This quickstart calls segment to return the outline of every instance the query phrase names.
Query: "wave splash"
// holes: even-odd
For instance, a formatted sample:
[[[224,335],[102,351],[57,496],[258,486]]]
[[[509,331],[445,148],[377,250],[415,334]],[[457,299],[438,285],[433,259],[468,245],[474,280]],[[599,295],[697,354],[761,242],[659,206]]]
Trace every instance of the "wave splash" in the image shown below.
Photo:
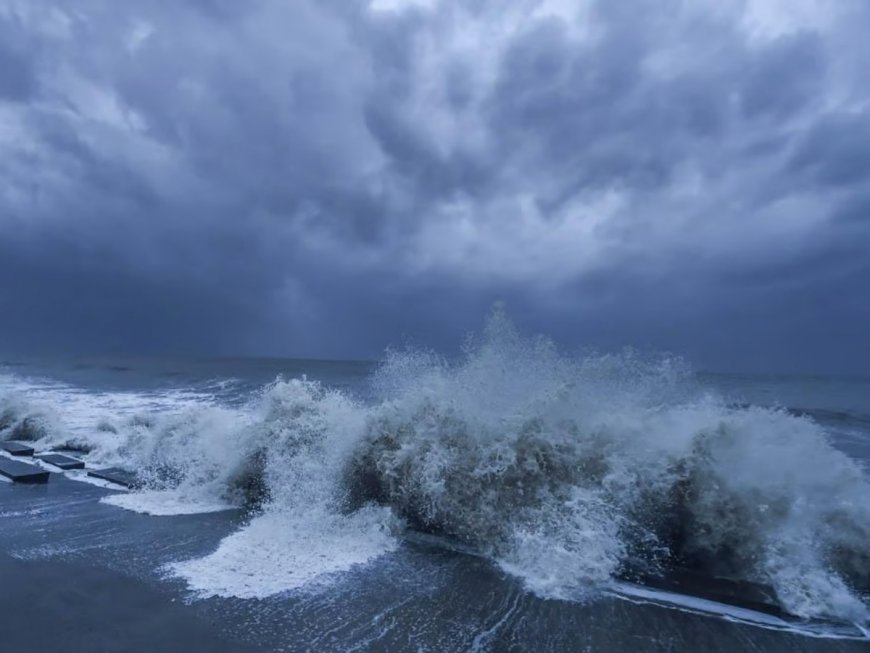
[[[861,624],[870,620],[870,483],[857,463],[829,445],[825,431],[812,420],[777,410],[731,405],[698,385],[683,362],[665,357],[650,359],[629,352],[613,356],[563,356],[548,339],[525,339],[497,312],[479,338],[470,340],[456,363],[421,351],[392,352],[372,380],[378,400],[364,403],[305,379],[277,380],[241,411],[205,402],[171,414],[148,412],[105,423],[103,432],[89,443],[91,460],[132,462],[145,468],[149,490],[112,499],[125,507],[159,513],[178,505],[244,504],[253,510],[251,521],[206,558],[177,563],[170,568],[202,595],[263,596],[316,584],[394,548],[403,529],[410,528],[453,538],[486,554],[539,595],[572,599],[586,596],[621,578],[648,577],[677,567],[771,586],[784,610],[802,617],[832,617]]]
[[[416,528],[451,535],[486,552],[540,595],[571,598],[620,577],[663,572],[670,566],[688,567],[711,574],[772,585],[784,609],[803,617],[828,615],[863,623],[869,615],[859,593],[870,588],[870,485],[858,465],[828,444],[824,431],[812,421],[757,407],[734,408],[698,387],[681,361],[665,358],[646,360],[633,354],[573,359],[562,356],[548,340],[523,340],[503,316],[495,315],[481,340],[470,344],[458,366],[420,355],[393,355],[377,377],[386,400],[373,414],[348,476],[358,497],[390,506]]]

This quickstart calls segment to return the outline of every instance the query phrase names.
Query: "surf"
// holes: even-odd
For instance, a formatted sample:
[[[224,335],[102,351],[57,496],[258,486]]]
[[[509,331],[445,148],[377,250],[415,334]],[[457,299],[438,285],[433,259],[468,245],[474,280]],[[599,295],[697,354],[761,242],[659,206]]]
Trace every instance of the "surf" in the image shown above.
[[[11,438],[18,423],[44,415],[32,438],[43,446],[77,445],[91,460],[140,468],[147,489],[110,501],[127,508],[157,515],[234,506],[249,512],[248,522],[207,557],[180,561],[167,568],[200,596],[261,597],[320,586],[397,549],[410,533],[426,533],[482,555],[538,596],[580,602],[630,587],[652,587],[684,572],[767,588],[778,609],[796,617],[867,625],[870,580],[870,485],[861,465],[832,446],[827,430],[807,415],[733,402],[701,385],[687,363],[675,357],[625,353],[567,355],[546,338],[522,336],[503,313],[495,312],[482,334],[470,338],[455,360],[413,349],[390,352],[373,376],[365,398],[303,378],[277,379],[240,406],[227,406],[203,396],[180,395],[157,406],[116,400],[103,403],[92,428],[64,425],[64,401],[51,405],[49,393],[40,396],[39,406],[7,400],[0,437]]]

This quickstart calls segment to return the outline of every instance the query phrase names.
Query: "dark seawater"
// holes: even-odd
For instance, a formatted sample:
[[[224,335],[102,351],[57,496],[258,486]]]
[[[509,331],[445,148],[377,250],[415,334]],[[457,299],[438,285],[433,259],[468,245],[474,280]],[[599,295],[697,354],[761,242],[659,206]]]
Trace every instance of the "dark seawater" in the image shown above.
[[[94,358],[39,360],[9,359],[0,363],[0,439],[30,440],[38,450],[74,450],[92,466],[120,466],[137,471],[145,487],[128,493],[86,482],[79,471],[54,475],[46,488],[0,483],[0,621],[16,614],[56,624],[64,638],[56,650],[154,650],[204,637],[215,638],[207,650],[650,651],[864,651],[870,601],[870,379],[694,373],[679,360],[631,355],[567,358],[545,341],[523,339],[506,324],[495,324],[457,360],[448,362],[422,352],[392,353],[384,363],[249,359],[215,360]],[[95,611],[114,616],[111,634],[87,625]],[[76,598],[63,604],[48,591],[59,586]]]

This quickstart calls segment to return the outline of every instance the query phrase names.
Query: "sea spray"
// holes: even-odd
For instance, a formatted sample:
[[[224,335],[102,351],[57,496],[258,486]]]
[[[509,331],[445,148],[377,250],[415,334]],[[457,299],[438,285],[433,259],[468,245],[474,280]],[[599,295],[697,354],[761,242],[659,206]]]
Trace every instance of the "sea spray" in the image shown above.
[[[285,591],[321,585],[337,572],[345,571],[395,548],[397,541],[390,533],[399,527],[392,513],[387,507],[368,505],[349,513],[342,510],[343,472],[364,430],[367,410],[341,393],[304,379],[278,382],[266,389],[257,406],[262,420],[248,431],[262,461],[261,468],[268,497],[261,511],[245,528],[225,539],[214,553],[202,559],[181,562],[171,566],[171,571],[188,579],[191,589],[202,596],[229,595],[245,598],[265,596]]]
[[[29,397],[15,378],[9,375],[0,374],[0,440],[12,440],[35,441],[45,437],[57,431],[58,418],[50,402]]]
[[[483,338],[467,347],[463,359],[452,366],[435,357],[415,353],[390,355],[376,379],[385,401],[374,409],[363,441],[348,474],[355,498],[390,506],[413,527],[457,538],[488,554],[539,594],[561,597],[581,596],[619,576],[647,575],[679,566],[773,586],[784,608],[800,616],[834,616],[858,622],[867,620],[867,608],[858,595],[870,585],[870,486],[857,464],[829,445],[823,430],[812,421],[757,407],[734,408],[696,385],[682,362],[665,357],[646,359],[630,352],[617,356],[566,358],[548,340],[524,340],[501,315],[494,316]]]
[[[253,510],[249,522],[206,557],[171,566],[198,593],[253,597],[313,586],[395,548],[404,529],[430,532],[459,542],[487,556],[539,595],[566,598],[586,597],[620,578],[643,578],[681,568],[772,586],[784,610],[806,617],[827,616],[865,623],[869,612],[860,594],[870,589],[870,484],[858,464],[829,444],[825,430],[810,419],[779,410],[730,403],[699,385],[685,363],[673,357],[636,354],[566,356],[545,338],[523,338],[503,315],[496,313],[481,336],[469,340],[456,362],[415,350],[390,353],[372,380],[374,399],[364,402],[306,379],[276,380],[243,407],[224,407],[204,398],[184,397],[170,411],[140,403],[135,410],[94,414],[107,428],[75,431],[76,440],[90,447],[89,461],[134,464],[145,470],[148,489],[114,501],[145,512],[162,513],[232,504]],[[70,434],[46,433],[39,442],[63,442]],[[129,405],[115,397],[113,407]]]

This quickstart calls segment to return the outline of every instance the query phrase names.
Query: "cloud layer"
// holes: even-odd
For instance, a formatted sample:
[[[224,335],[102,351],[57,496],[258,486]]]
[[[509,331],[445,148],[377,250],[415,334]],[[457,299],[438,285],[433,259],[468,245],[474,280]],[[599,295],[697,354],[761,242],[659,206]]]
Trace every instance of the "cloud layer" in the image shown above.
[[[369,357],[403,338],[448,350],[500,298],[524,327],[553,334],[568,346],[612,347],[627,344],[676,350],[705,366],[865,371],[870,364],[870,303],[870,88],[863,81],[870,57],[861,28],[870,12],[863,1],[694,0],[595,1],[386,0],[364,3],[265,0],[131,3],[3,0],[0,11],[0,349],[170,351]]]

